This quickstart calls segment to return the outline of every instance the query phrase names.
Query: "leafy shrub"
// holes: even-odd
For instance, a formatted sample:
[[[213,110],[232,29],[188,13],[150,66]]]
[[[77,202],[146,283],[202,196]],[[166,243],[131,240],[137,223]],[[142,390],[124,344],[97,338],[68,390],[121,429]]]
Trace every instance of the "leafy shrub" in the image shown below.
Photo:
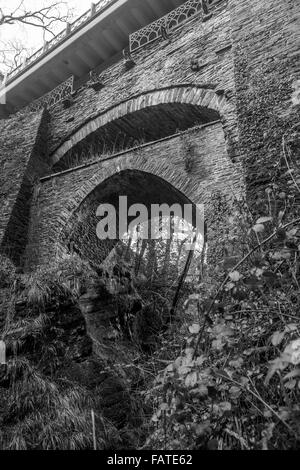
[[[207,267],[204,276],[191,297],[189,310],[194,312],[193,321],[187,326],[184,338],[177,333],[174,340],[177,344],[177,359],[172,359],[171,349],[175,343],[170,343],[162,358],[168,358],[167,364],[145,393],[146,402],[154,408],[145,448],[159,449],[300,449],[300,335],[299,296],[300,222],[299,207],[292,204],[293,199],[275,183],[266,189],[266,199],[262,201],[263,214],[255,216],[239,202],[232,216],[232,229],[227,235],[224,261],[216,267]],[[297,179],[289,173],[291,189]],[[178,350],[178,343],[181,338],[182,346]],[[282,211],[282,200],[287,208]]]

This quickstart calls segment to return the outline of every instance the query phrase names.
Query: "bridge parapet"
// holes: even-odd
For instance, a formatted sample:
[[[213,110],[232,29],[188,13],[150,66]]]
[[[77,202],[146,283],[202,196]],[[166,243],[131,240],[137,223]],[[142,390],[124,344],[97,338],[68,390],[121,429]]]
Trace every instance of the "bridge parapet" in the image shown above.
[[[45,108],[49,109],[56,105],[64,100],[68,99],[72,95],[73,89],[74,78],[72,75],[70,78],[61,84],[53,90],[44,95],[27,106],[21,109],[22,114],[25,114],[29,112],[36,112],[41,110]]]
[[[92,74],[96,75],[99,70],[104,71],[114,62],[119,61],[123,50],[125,69],[134,67],[135,63],[130,54],[139,53],[142,48],[160,40],[169,40],[176,31],[199,15],[201,22],[204,22],[226,6],[228,0],[171,0],[168,9],[164,8],[159,14],[156,5],[155,21],[150,21],[154,16],[146,16],[148,1],[140,5],[146,7],[145,12],[136,6],[134,0],[101,0],[73,23],[68,24],[65,30],[60,33],[25,61],[22,65],[11,72],[6,80],[4,91],[7,110],[11,113],[20,110],[24,112],[40,110],[45,106],[49,109],[59,102],[65,99],[65,89],[70,95],[70,82],[72,77],[76,89],[87,82]],[[128,26],[122,27],[123,33],[121,42],[119,23],[121,14],[117,10],[122,7],[126,10]],[[144,18],[143,22],[133,21],[136,15],[140,18]],[[89,42],[86,46],[85,41],[80,41],[85,34]],[[42,88],[45,94],[41,96],[37,90]],[[37,85],[33,92],[31,85],[34,81]],[[103,44],[101,39],[97,40],[97,34],[103,36]],[[104,43],[108,49],[103,51]],[[106,59],[101,60],[103,53]],[[112,7],[116,10],[112,15]],[[110,49],[114,45],[114,52]],[[112,27],[112,22],[117,25]],[[139,28],[142,23],[144,27]],[[79,40],[78,34],[82,36]]]
[[[166,15],[162,17],[143,28],[131,34],[129,40],[130,51],[132,52],[137,50],[144,46],[161,38],[166,38],[170,32],[182,26],[193,17],[201,13],[203,21],[211,17],[211,13],[215,7],[224,2],[224,0],[210,0],[206,1],[200,0],[188,0],[177,8],[173,10]]]
[[[117,0],[100,0],[95,4],[92,3],[91,9],[87,11],[73,22],[67,24],[66,28],[56,35],[49,41],[45,43],[43,47],[39,49],[33,54],[27,58],[24,62],[10,72],[7,76],[7,83],[9,83],[18,75],[27,69],[42,57],[48,53],[64,40],[68,36],[72,34],[81,28],[81,27],[89,22],[93,16],[96,16],[99,12],[103,11],[106,7]]]

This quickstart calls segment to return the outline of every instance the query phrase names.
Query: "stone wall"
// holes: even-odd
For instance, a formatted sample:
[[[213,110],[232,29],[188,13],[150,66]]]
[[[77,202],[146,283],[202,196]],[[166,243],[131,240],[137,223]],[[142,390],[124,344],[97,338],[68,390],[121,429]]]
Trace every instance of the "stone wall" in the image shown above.
[[[265,194],[265,189],[271,185],[275,178],[284,191],[289,191],[284,174],[288,169],[283,160],[282,145],[282,137],[295,139],[295,153],[299,155],[299,146],[296,135],[299,130],[299,101],[293,99],[296,84],[300,77],[300,56],[299,51],[300,33],[300,3],[293,0],[231,0],[230,7],[232,22],[232,35],[239,132],[241,153],[245,156],[243,161],[247,180],[247,196],[249,201],[256,206],[258,211]]]
[[[41,176],[48,171],[47,160],[47,113],[38,113],[0,121],[0,240],[1,251],[6,253],[18,264],[26,243],[29,218],[31,196],[35,185]]]
[[[234,92],[234,72],[231,45],[230,13],[225,2],[223,8],[210,20],[203,23],[200,17],[196,17],[182,28],[172,33],[169,40],[161,40],[147,46],[132,55],[135,65],[132,69],[127,71],[122,58],[99,74],[104,88],[97,92],[91,88],[84,86],[78,89],[73,98],[73,105],[68,109],[64,109],[62,104],[56,106],[51,112],[50,134],[49,143],[51,155],[66,141],[82,128],[118,104],[127,102],[138,96],[142,99],[144,94],[173,87],[186,85],[194,87],[204,85],[220,92],[220,96],[224,96],[224,89],[227,93],[226,104],[222,117],[226,133],[230,136],[232,143],[236,138],[236,122]],[[192,60],[199,61],[200,69],[193,72],[191,65]]]
[[[42,182],[32,210],[32,220],[30,234],[30,242],[27,253],[28,260],[46,262],[55,256],[61,250],[62,232],[71,232],[74,227],[72,223],[72,216],[92,192],[99,187],[99,194],[104,191],[104,182],[116,175],[129,170],[138,171],[157,177],[169,185],[169,192],[178,193],[174,198],[173,202],[180,201],[180,193],[195,204],[200,203],[207,205],[208,212],[212,194],[219,191],[229,203],[242,192],[243,179],[240,166],[231,162],[226,152],[222,123],[216,123],[193,129],[185,133],[150,144],[142,146],[133,151],[126,151],[119,155],[48,178]],[[121,193],[130,196],[136,192],[137,202],[143,203],[143,195],[137,181],[131,181],[131,186],[125,184]],[[192,147],[192,167],[189,172],[186,168],[186,154]],[[101,202],[109,202],[114,192],[119,193],[115,186],[111,192],[106,194],[107,199]],[[153,183],[152,197],[154,201],[157,196],[155,186],[153,182],[148,187],[149,194]]]
[[[133,53],[134,67],[127,70],[121,57],[99,74],[104,87],[99,92],[82,83],[76,91],[68,109],[62,103],[51,109],[47,133],[45,128],[46,118],[39,115],[19,115],[1,121],[0,149],[1,157],[1,185],[0,194],[3,201],[0,219],[0,239],[3,247],[13,247],[14,261],[19,262],[26,240],[30,197],[34,183],[38,177],[51,173],[52,165],[82,139],[83,141],[104,123],[116,119],[118,112],[134,114],[135,110],[154,106],[161,101],[192,102],[195,89],[201,92],[200,106],[219,111],[224,133],[229,167],[225,165],[222,183],[215,168],[214,144],[210,142],[203,157],[215,176],[204,184],[199,171],[192,181],[180,168],[181,162],[171,170],[170,165],[161,171],[162,162],[176,154],[176,139],[145,147],[140,153],[130,152],[112,160],[55,178],[36,186],[35,202],[31,210],[30,245],[26,253],[27,258],[39,259],[32,252],[38,250],[43,258],[49,247],[57,244],[57,235],[69,216],[89,193],[103,180],[94,175],[110,176],[121,168],[131,168],[158,173],[196,203],[205,189],[208,200],[215,180],[223,187],[230,181],[235,187],[235,174],[241,175],[240,165],[243,165],[247,185],[246,192],[250,202],[259,202],[266,187],[272,182],[279,170],[283,175],[285,168],[282,162],[282,138],[287,138],[296,149],[299,115],[299,99],[294,98],[299,80],[298,33],[299,3],[292,0],[229,0],[205,23],[197,16],[175,32],[166,40],[160,40]],[[153,159],[153,151],[162,153],[161,163]],[[283,188],[287,185],[284,177],[280,180]],[[47,208],[47,191],[51,202]],[[199,141],[199,154],[204,152]],[[158,102],[151,101],[155,95]]]

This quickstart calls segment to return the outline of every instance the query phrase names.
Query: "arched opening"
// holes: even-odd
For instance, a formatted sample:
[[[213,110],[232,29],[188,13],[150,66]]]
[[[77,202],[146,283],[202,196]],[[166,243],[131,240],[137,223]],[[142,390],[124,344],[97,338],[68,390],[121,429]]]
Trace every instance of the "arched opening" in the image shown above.
[[[171,305],[176,292],[178,281],[184,270],[189,256],[189,246],[192,236],[191,228],[197,226],[198,234],[194,264],[192,269],[196,272],[196,267],[200,259],[203,240],[203,215],[200,208],[168,182],[155,175],[137,170],[124,170],[104,180],[88,195],[73,214],[61,235],[61,244],[65,254],[75,254],[89,263],[105,283],[105,289],[93,286],[92,293],[86,294],[82,300],[82,307],[86,314],[87,324],[93,339],[99,341],[104,329],[113,329],[116,335],[121,332],[130,339],[140,342],[144,348],[154,341],[153,332],[157,333],[169,319]],[[97,229],[100,220],[98,207],[108,204],[115,209],[116,239],[100,239]],[[135,225],[136,214],[130,213],[130,208],[137,204],[144,206],[146,216]],[[134,237],[127,228],[129,224],[139,229],[147,224],[147,233],[144,238]],[[151,230],[156,223],[164,222],[159,226],[162,230],[160,237],[153,239]],[[189,229],[185,226],[183,232],[178,231],[174,221],[178,223],[180,218],[185,219]],[[142,321],[146,321],[151,332],[147,337],[145,326],[141,329],[137,320],[143,315]],[[152,208],[156,205],[163,209],[168,208],[169,212],[159,213],[158,217],[153,217],[157,212]],[[128,224],[124,230],[120,228],[121,218],[124,214]],[[166,232],[166,219],[169,218],[171,230]],[[91,304],[91,297],[93,305],[97,304],[97,309]],[[106,312],[102,320],[103,309]]]
[[[101,113],[70,133],[69,137],[51,154],[54,172],[63,172],[44,178],[42,192],[39,197],[39,201],[45,201],[40,211],[38,236],[41,241],[37,257],[44,262],[52,256],[60,258],[74,253],[87,262],[102,276],[108,265],[114,275],[120,271],[116,265],[121,257],[127,268],[121,271],[121,277],[131,280],[125,272],[129,269],[135,276],[142,275],[145,289],[159,289],[154,293],[167,298],[168,307],[172,304],[177,283],[188,256],[182,244],[174,256],[169,238],[163,245],[162,263],[158,259],[157,252],[159,247],[151,239],[146,244],[135,240],[135,246],[129,244],[130,236],[124,241],[119,235],[108,239],[100,239],[97,234],[98,217],[97,210],[100,204],[110,204],[115,208],[116,224],[119,219],[119,196],[127,197],[127,207],[142,203],[151,215],[151,205],[178,205],[184,213],[184,205],[191,205],[193,209],[200,203],[209,204],[212,193],[218,185],[224,190],[222,175],[230,172],[231,164],[227,158],[221,115],[226,104],[223,97],[218,96],[211,88],[186,85],[157,90],[137,96]],[[102,290],[102,306],[98,310],[89,302],[99,304],[99,291],[87,296],[88,311],[95,312],[106,310],[105,318],[110,323],[118,308],[111,305],[113,295],[106,286],[105,297]],[[45,217],[50,209],[55,218],[48,228]],[[190,226],[198,225],[193,215]],[[104,296],[110,305],[103,305]],[[162,287],[161,279],[167,280]],[[151,307],[156,306],[153,300]]]
[[[111,204],[115,209],[116,213],[117,233],[119,232],[120,206],[120,196],[126,197],[126,205],[127,209],[136,204],[143,204],[146,208],[150,220],[151,218],[151,206],[164,204],[170,207],[176,204],[180,206],[184,216],[184,206],[188,205],[192,206],[193,226],[196,222],[196,207],[189,198],[169,183],[158,176],[138,170],[124,170],[113,175],[102,182],[87,196],[74,213],[65,228],[61,237],[64,248],[76,250],[80,255],[93,263],[103,263],[103,262],[119,239],[118,235],[115,239],[107,240],[103,240],[99,239],[96,232],[98,223],[100,219],[97,215],[97,208],[102,204]],[[133,223],[134,216],[128,216],[128,224]]]
[[[225,108],[224,98],[217,95],[213,90],[207,87],[189,86],[176,86],[157,90],[140,95],[121,103],[91,119],[79,128],[72,131],[67,139],[58,146],[52,155],[53,172],[60,172],[77,166],[96,158],[108,156],[124,150],[162,139],[193,127],[220,120],[223,108]]]

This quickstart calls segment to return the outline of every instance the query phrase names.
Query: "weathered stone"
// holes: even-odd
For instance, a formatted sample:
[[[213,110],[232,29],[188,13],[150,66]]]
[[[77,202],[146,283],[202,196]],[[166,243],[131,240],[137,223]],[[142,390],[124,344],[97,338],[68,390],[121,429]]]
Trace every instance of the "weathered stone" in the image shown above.
[[[51,109],[49,118],[34,115],[19,115],[1,121],[1,152],[2,204],[0,218],[1,251],[9,252],[14,261],[29,268],[65,252],[68,229],[76,229],[73,220],[83,201],[109,178],[123,170],[126,177],[128,171],[143,171],[164,179],[194,203],[205,202],[209,214],[211,196],[214,190],[224,195],[229,208],[232,189],[238,195],[244,192],[252,199],[258,195],[257,187],[265,186],[272,178],[274,161],[280,153],[282,137],[293,125],[298,114],[297,85],[299,78],[296,19],[300,8],[295,1],[231,0],[227,2],[220,1],[211,18],[204,22],[196,16],[172,33],[167,41],[162,39],[143,47],[132,54],[135,66],[126,72],[121,56],[101,71],[101,83],[105,87],[96,93],[80,79],[72,97],[73,102],[69,110],[60,105]],[[177,128],[186,130],[201,120],[205,123],[219,118],[221,123],[190,133],[199,150],[195,170],[189,176],[185,172],[178,137],[153,144],[152,140],[168,137]],[[95,154],[91,141],[97,137],[99,157],[104,151],[104,143],[112,153],[116,137],[120,132],[126,136],[125,147],[130,147],[144,132],[144,145],[131,152],[127,151],[98,163],[89,162]],[[71,171],[37,184],[38,178],[57,170],[59,162]],[[191,70],[191,59],[205,65],[199,70]],[[70,160],[79,156],[82,167],[75,170],[76,162]],[[85,146],[89,151],[89,155],[84,154]],[[25,261],[23,256],[26,247]]]

